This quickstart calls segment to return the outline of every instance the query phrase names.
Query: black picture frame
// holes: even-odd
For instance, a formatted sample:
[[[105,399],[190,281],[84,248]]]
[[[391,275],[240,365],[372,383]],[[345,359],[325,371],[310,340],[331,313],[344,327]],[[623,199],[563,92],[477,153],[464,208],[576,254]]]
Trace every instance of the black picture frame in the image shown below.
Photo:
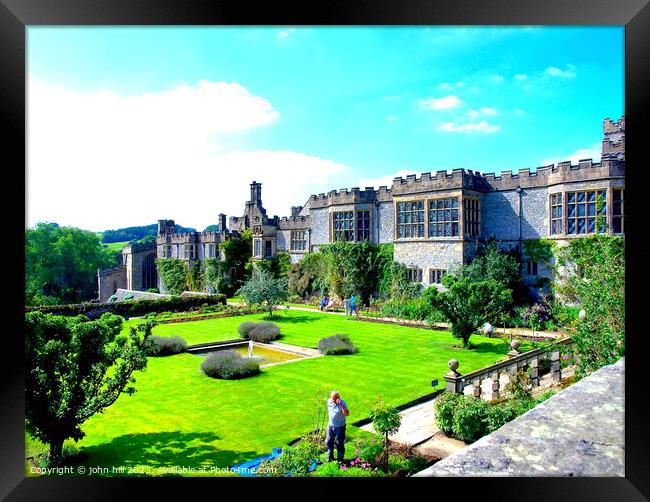
[[[647,0],[494,0],[479,2],[470,0],[332,1],[318,3],[304,2],[291,7],[269,2],[252,5],[246,3],[198,0],[58,0],[0,0],[0,116],[2,124],[4,178],[8,193],[26,189],[25,83],[26,27],[32,25],[342,25],[351,24],[376,25],[622,25],[626,27],[625,55],[626,77],[626,159],[628,164],[626,190],[626,268],[633,272],[626,277],[627,316],[626,321],[626,478],[497,478],[428,478],[420,483],[419,490],[408,490],[405,495],[469,499],[468,488],[482,499],[542,501],[619,500],[646,500],[650,495],[650,447],[645,408],[648,402],[647,345],[642,319],[644,247],[639,222],[644,211],[639,201],[649,167],[643,156],[643,146],[647,141],[642,127],[647,116],[650,84],[650,7]],[[28,479],[24,477],[24,423],[22,314],[23,310],[16,286],[25,280],[22,268],[24,231],[13,202],[5,210],[5,251],[12,253],[6,257],[5,307],[12,320],[2,339],[0,426],[0,497],[10,500],[113,500],[135,494],[146,483],[146,497],[157,497],[160,492],[169,493],[171,479],[147,480],[143,479],[57,478]],[[238,496],[250,495],[254,488],[268,493],[279,488],[264,485],[265,480],[244,481],[247,486],[233,486],[243,481],[218,479],[216,483],[232,483],[224,490],[246,490]],[[195,483],[201,483],[214,498],[227,493],[210,480],[181,480],[194,485],[186,496],[197,497]],[[347,480],[341,486],[345,497],[357,496],[346,491],[360,486]],[[319,480],[308,480],[299,490],[313,490]],[[394,479],[377,481],[391,484],[414,482]],[[406,485],[393,485],[401,492]],[[366,482],[360,489],[369,492]],[[17,275],[11,282],[9,271]]]

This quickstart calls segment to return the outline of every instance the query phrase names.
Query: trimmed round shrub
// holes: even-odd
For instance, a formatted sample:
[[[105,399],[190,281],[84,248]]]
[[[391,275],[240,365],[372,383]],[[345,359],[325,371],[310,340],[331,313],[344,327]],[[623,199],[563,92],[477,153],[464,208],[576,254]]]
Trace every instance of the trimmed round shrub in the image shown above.
[[[125,301],[128,300],[132,300],[134,299],[134,295],[129,293],[129,294],[126,295],[123,300]]]
[[[244,322],[238,328],[238,332],[242,338],[251,340],[262,343],[267,343],[273,340],[278,339],[281,335],[279,326],[271,322]]]
[[[260,373],[260,361],[252,358],[245,358],[233,350],[226,350],[216,352],[207,356],[201,364],[201,370],[208,376],[213,378],[228,379],[238,379],[256,375]]]
[[[321,339],[318,343],[318,348],[321,353],[327,355],[332,355],[353,354],[359,351],[357,348],[351,341],[348,335],[338,334]]]
[[[186,350],[187,344],[185,340],[179,336],[170,337],[150,336],[148,340],[147,353],[150,356],[164,356],[176,354],[184,352]]]

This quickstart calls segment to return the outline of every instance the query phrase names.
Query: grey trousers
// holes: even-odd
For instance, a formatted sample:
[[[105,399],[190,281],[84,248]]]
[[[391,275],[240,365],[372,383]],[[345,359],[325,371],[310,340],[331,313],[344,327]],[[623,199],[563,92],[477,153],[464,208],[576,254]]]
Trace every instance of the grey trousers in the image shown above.
[[[326,442],[328,453],[328,460],[333,460],[333,450],[336,446],[337,454],[337,460],[342,461],[344,457],[345,449],[344,445],[346,426],[344,425],[339,427],[329,426],[327,428]]]

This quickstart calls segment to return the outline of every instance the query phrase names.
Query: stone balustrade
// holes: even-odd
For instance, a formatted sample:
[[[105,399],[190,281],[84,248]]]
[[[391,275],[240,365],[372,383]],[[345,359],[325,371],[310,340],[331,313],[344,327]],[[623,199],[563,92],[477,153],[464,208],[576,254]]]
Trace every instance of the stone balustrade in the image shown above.
[[[446,391],[452,393],[460,393],[480,397],[485,400],[497,399],[501,397],[502,390],[510,380],[511,376],[522,370],[531,369],[530,376],[531,383],[534,387],[539,386],[540,378],[540,363],[545,360],[550,360],[550,371],[553,382],[559,382],[561,378],[560,351],[559,345],[569,345],[573,342],[569,336],[556,342],[551,350],[541,348],[522,353],[518,351],[520,342],[516,339],[511,342],[512,349],[508,354],[509,359],[463,375],[457,371],[459,364],[458,360],[453,359],[448,362],[450,370],[444,377],[446,384]]]

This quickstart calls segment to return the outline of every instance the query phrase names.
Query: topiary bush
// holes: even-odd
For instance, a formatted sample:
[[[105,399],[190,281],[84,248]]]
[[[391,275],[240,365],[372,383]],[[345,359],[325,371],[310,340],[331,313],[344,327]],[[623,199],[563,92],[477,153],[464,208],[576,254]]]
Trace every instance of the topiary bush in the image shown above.
[[[256,375],[260,373],[260,361],[252,358],[245,358],[233,350],[225,350],[216,352],[207,356],[200,366],[203,373],[210,377],[230,380],[244,378]]]
[[[342,334],[337,334],[332,336],[321,339],[318,343],[318,348],[321,353],[327,355],[332,355],[353,354],[358,352],[358,348],[352,343],[348,335]]]
[[[179,336],[170,337],[150,336],[148,340],[147,351],[147,355],[152,356],[164,356],[176,354],[186,351],[187,344],[185,340]]]
[[[273,340],[280,338],[281,334],[279,326],[271,322],[244,322],[238,328],[238,332],[242,338],[251,340],[262,343],[267,343]]]

